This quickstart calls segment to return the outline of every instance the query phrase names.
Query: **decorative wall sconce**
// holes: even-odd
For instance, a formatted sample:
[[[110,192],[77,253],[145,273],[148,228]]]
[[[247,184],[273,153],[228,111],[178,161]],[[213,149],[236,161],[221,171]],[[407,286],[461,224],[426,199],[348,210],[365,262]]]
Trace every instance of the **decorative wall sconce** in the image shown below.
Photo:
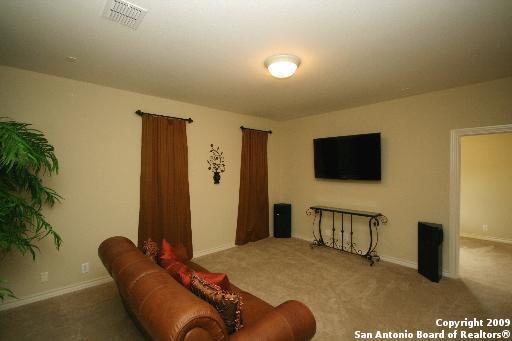
[[[207,161],[209,165],[208,170],[211,170],[213,172],[213,176],[214,184],[219,184],[221,178],[220,173],[223,173],[225,170],[225,164],[224,159],[223,152],[220,151],[220,147],[215,148],[213,144],[210,144],[211,147],[209,159]]]

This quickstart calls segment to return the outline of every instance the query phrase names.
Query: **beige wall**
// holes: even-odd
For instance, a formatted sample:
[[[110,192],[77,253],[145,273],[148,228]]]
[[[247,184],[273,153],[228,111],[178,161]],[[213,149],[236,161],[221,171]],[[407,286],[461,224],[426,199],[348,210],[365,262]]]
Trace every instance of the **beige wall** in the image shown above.
[[[9,281],[7,285],[21,297],[105,276],[106,272],[97,255],[97,248],[101,241],[110,236],[123,234],[136,242],[139,205],[139,194],[141,119],[133,113],[136,109],[152,112],[173,114],[194,119],[194,123],[187,125],[193,242],[195,252],[234,244],[237,213],[241,144],[241,125],[255,128],[275,130],[269,139],[269,195],[271,204],[277,201],[280,194],[277,151],[279,134],[277,123],[272,121],[90,84],[6,67],[0,67],[0,115],[32,123],[34,127],[43,131],[54,146],[60,162],[60,174],[47,182],[66,199],[60,204],[45,213],[65,241],[58,253],[48,239],[40,243],[41,251],[34,263],[30,256],[21,257],[13,253],[0,263],[0,277]],[[214,185],[207,163],[211,143],[219,145],[225,154],[226,170],[219,185]],[[79,271],[82,262],[90,262],[90,272],[85,275]],[[44,271],[49,271],[49,282],[41,283],[39,274]]]
[[[512,133],[502,133],[489,135],[465,136],[461,138],[461,169],[460,186],[461,190],[460,231],[461,235],[482,238],[488,238],[512,242]],[[483,228],[487,224],[487,231]]]
[[[70,80],[6,67],[0,67],[0,114],[31,123],[37,128],[43,130],[55,148],[61,164],[60,174],[47,182],[66,198],[63,203],[45,213],[65,240],[61,251],[54,250],[49,240],[40,243],[41,253],[33,263],[30,257],[11,255],[0,263],[0,278],[7,278],[11,287],[22,297],[105,276],[105,271],[96,254],[97,244],[111,235],[124,235],[136,240],[139,199],[140,148],[141,120],[133,112],[137,109],[194,118],[194,123],[187,126],[193,238],[195,252],[234,244],[238,196],[241,138],[240,125],[274,130],[269,140],[269,202],[287,201],[293,203],[293,235],[311,239],[311,217],[304,215],[310,205],[319,204],[379,211],[389,217],[389,224],[382,228],[379,253],[406,262],[416,262],[416,225],[418,220],[440,222],[448,229],[449,135],[450,129],[512,123],[512,78],[484,83],[289,121],[277,122]],[[317,137],[363,133],[382,132],[383,180],[377,183],[349,181],[316,180],[314,176],[312,140]],[[206,163],[210,142],[221,146],[226,156],[227,169],[219,185],[213,185]],[[91,262],[91,271],[87,274],[80,274],[80,263]],[[41,283],[39,274],[44,271],[49,271],[49,282]]]
[[[417,260],[417,221],[425,221],[443,224],[445,230],[444,257],[445,270],[447,270],[449,237],[448,233],[449,207],[450,129],[512,123],[512,78],[500,80],[447,90],[294,120],[285,122],[283,133],[283,152],[282,183],[283,199],[292,203],[293,234],[307,239],[311,238],[312,218],[305,214],[307,207],[317,204],[381,212],[389,218],[389,224],[381,228],[379,254],[413,265]],[[382,132],[382,182],[326,180],[315,179],[313,164],[313,138],[365,133]],[[357,233],[367,233],[367,226],[363,221],[359,221]]]

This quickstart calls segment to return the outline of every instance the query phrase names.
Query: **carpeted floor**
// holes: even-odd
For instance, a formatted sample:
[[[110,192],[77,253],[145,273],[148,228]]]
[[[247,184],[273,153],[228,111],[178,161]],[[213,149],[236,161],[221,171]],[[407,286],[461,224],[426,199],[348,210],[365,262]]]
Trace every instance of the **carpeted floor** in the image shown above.
[[[0,340],[19,341],[23,340],[54,341],[105,340],[119,341],[126,340],[144,340],[126,313],[117,292],[116,285],[112,282],[107,284],[94,287],[42,301],[0,312]]]
[[[314,340],[353,340],[355,331],[371,332],[438,331],[434,324],[436,319],[459,320],[466,318],[510,318],[512,314],[512,245],[494,243],[465,239],[461,239],[461,280],[443,278],[439,284],[433,283],[419,275],[415,270],[384,262],[379,263],[372,267],[362,258],[341,253],[325,248],[310,248],[308,243],[297,239],[269,239],[198,258],[197,262],[212,271],[227,272],[233,283],[275,305],[290,299],[298,299],[310,307],[317,319],[317,333]],[[124,311],[113,284],[107,284],[79,292],[5,311],[0,313],[0,340],[138,340],[142,339]]]

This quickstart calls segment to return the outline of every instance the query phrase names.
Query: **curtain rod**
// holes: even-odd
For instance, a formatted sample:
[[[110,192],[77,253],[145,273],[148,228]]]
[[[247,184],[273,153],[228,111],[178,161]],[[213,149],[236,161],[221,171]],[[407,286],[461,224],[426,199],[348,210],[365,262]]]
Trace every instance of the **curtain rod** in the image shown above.
[[[144,112],[140,110],[137,110],[135,113],[140,116],[142,117],[145,114],[151,115],[153,116],[164,117],[172,119],[177,119],[187,121],[188,123],[192,123],[193,122],[192,118],[185,118],[175,117],[163,115],[156,114]]]
[[[251,130],[256,131],[263,132],[267,133],[272,134],[272,131],[270,130],[263,130],[248,128],[243,126],[239,127],[243,130],[245,129],[246,130]]]

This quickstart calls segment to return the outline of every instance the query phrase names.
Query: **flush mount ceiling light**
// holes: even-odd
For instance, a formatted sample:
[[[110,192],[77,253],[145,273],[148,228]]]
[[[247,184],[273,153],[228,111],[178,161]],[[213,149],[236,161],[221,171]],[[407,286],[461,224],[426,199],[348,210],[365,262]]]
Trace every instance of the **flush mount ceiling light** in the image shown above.
[[[265,60],[264,64],[267,68],[272,76],[281,79],[290,77],[293,75],[300,64],[300,60],[297,56],[286,54],[280,54],[269,57]]]

